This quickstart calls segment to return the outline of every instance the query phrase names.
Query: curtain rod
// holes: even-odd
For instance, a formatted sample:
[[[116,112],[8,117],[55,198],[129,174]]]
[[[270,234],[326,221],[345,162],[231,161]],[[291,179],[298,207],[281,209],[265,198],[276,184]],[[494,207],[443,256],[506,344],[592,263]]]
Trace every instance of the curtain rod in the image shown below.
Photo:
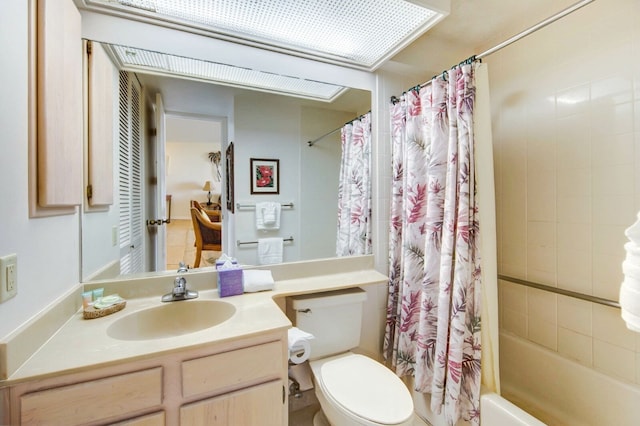
[[[329,132],[324,134],[321,136],[317,138],[312,141],[309,141],[307,142],[309,147],[313,146],[315,143],[324,138],[340,130],[344,127],[344,125],[342,126],[337,128]]]
[[[472,56],[468,59],[453,67],[452,69],[471,60],[473,61],[481,59],[492,54],[529,35],[564,17],[585,6],[596,0],[582,0],[549,17],[527,29],[515,35],[491,48],[477,55]],[[432,79],[422,84],[415,87],[416,88],[422,88],[430,84],[434,77]],[[391,98],[391,102],[395,103],[399,101],[398,97],[392,96]],[[441,74],[446,75],[446,70]]]
[[[558,20],[591,3],[596,0],[582,0],[548,18],[529,28],[519,33],[499,44],[477,55],[476,58],[480,59],[502,49],[503,48],[537,31]]]
[[[371,112],[370,110],[366,113],[358,116],[342,125],[342,126],[335,129],[317,138],[312,141],[308,141],[307,143],[309,147],[313,146],[315,143],[328,136],[340,130],[346,125],[350,124],[357,120],[362,118],[363,117],[367,114]]]

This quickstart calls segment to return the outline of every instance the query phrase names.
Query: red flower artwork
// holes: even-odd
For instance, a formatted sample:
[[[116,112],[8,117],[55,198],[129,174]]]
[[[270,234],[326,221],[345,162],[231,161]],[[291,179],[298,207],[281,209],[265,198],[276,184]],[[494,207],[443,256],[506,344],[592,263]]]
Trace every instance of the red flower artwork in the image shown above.
[[[256,166],[256,187],[273,187],[273,166]]]

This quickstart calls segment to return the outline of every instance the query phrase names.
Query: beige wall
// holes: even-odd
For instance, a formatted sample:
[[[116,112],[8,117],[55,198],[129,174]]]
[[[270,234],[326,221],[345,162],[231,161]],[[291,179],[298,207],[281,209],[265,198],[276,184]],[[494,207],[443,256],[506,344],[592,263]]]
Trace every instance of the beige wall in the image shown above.
[[[485,59],[489,65],[492,109],[498,222],[499,273],[616,301],[622,277],[621,264],[624,257],[625,230],[635,219],[640,203],[640,42],[640,3],[636,0],[609,0],[596,2]],[[640,383],[640,335],[628,331],[620,317],[619,310],[501,281],[500,321],[502,329],[534,342],[588,367],[627,382]]]

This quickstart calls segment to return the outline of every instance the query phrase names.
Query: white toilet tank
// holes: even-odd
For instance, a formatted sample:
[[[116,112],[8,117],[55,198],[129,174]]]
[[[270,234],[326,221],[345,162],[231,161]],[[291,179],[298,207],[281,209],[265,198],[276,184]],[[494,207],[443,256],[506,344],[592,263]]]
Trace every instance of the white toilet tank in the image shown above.
[[[296,327],[315,336],[311,341],[310,360],[316,359],[348,351],[359,346],[362,317],[362,310],[363,304],[366,299],[366,292],[359,288],[350,288],[350,289],[296,296],[289,298],[290,306],[295,313]]]

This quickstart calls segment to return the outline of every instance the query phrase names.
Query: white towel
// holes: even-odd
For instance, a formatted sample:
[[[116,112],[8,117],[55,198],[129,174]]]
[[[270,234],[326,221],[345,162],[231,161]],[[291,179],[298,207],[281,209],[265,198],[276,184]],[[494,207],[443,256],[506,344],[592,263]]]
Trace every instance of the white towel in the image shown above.
[[[258,259],[258,263],[262,265],[282,263],[283,261],[283,238],[279,238],[266,238],[258,239],[258,245],[257,249]]]
[[[267,290],[272,290],[275,283],[270,270],[243,270],[243,276],[244,292],[255,292]]]
[[[622,263],[624,278],[620,288],[619,296],[619,300],[621,308],[621,315],[627,326],[627,328],[633,331],[640,332],[640,212],[639,212],[635,223],[625,230],[625,234],[629,240],[624,246],[626,253],[625,259]]]
[[[640,293],[633,289],[626,286],[626,285],[623,281],[623,285],[621,286],[619,299],[621,307],[621,315],[627,326],[627,328],[633,331],[640,332]]]
[[[621,287],[619,295],[620,297],[620,303],[622,308],[630,313],[640,317],[640,291],[632,287],[626,286],[627,282],[626,279]]]
[[[256,230],[276,230],[280,228],[280,220],[281,204],[274,202],[260,202],[256,204]]]
[[[640,332],[640,316],[637,316],[630,313],[624,309],[622,309],[621,312],[621,316],[626,323],[628,329],[632,331],[639,332]]]
[[[625,280],[633,279],[636,284],[636,288],[640,289],[640,264],[634,262],[630,260],[628,254],[627,257],[622,263],[623,272],[625,276]]]
[[[631,242],[638,243],[640,242],[640,212],[638,212],[637,216],[637,220],[635,223],[625,230],[625,235]]]

